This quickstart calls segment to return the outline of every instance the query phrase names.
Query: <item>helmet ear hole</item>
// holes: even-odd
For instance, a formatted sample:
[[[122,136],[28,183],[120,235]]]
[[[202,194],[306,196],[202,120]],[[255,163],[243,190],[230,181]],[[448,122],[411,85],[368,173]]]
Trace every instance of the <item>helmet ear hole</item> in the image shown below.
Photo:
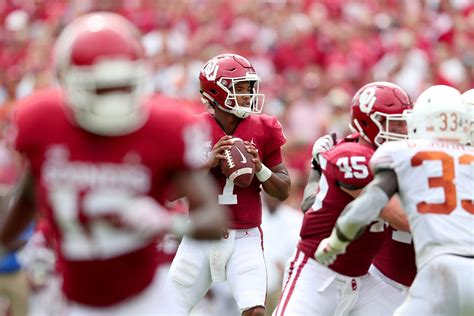
[[[208,90],[212,93],[210,94],[216,95],[218,93],[217,90],[213,89]]]

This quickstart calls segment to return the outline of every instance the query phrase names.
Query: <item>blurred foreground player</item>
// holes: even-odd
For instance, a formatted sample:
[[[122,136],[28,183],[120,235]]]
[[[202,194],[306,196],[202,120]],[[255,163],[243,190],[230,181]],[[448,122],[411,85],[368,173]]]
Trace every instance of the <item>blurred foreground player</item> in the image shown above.
[[[62,87],[61,91],[40,91],[20,103],[7,138],[29,163],[29,169],[22,180],[16,201],[8,210],[0,232],[0,244],[6,248],[32,219],[36,210],[40,210],[53,229],[54,238],[58,244],[57,257],[63,281],[62,290],[69,303],[67,315],[114,315],[173,314],[173,292],[164,288],[155,247],[157,237],[169,231],[181,235],[188,233],[196,238],[219,238],[226,213],[215,202],[215,187],[205,174],[196,170],[201,168],[201,147],[205,132],[203,127],[178,104],[159,104],[152,98],[146,99],[147,67],[137,31],[126,19],[112,13],[92,13],[78,18],[65,28],[56,42],[56,70]],[[185,192],[194,211],[189,225],[184,217],[173,216],[162,206],[165,198],[164,193],[172,185]]]

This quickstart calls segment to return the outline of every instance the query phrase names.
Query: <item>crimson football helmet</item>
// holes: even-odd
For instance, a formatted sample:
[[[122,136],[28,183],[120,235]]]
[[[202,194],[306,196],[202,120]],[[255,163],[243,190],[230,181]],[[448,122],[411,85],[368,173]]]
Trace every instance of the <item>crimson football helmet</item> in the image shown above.
[[[62,31],[55,45],[55,65],[59,81],[65,92],[67,104],[72,111],[76,123],[83,128],[93,133],[106,136],[118,136],[130,133],[142,126],[147,119],[147,112],[143,105],[142,100],[146,92],[148,73],[144,57],[144,50],[140,41],[139,31],[126,19],[116,14],[100,12],[83,15],[72,22]]]
[[[210,59],[204,66],[201,71],[199,76],[200,84],[201,99],[204,104],[208,106],[217,107],[226,112],[231,113],[240,118],[244,118],[252,114],[258,114],[262,112],[264,101],[264,94],[259,94],[259,85],[261,80],[253,67],[248,60],[241,56],[236,54],[223,54]],[[236,92],[236,84],[240,82],[249,82],[251,93],[244,93]],[[243,97],[247,96],[249,101],[245,104],[239,104],[237,97]]]
[[[354,96],[351,103],[351,120],[350,127],[353,132],[357,132],[367,141],[376,146],[380,146],[383,142],[391,140],[401,140],[407,138],[406,123],[406,114],[412,107],[412,102],[409,96],[403,89],[396,85],[388,82],[374,82],[366,85],[359,89]]]

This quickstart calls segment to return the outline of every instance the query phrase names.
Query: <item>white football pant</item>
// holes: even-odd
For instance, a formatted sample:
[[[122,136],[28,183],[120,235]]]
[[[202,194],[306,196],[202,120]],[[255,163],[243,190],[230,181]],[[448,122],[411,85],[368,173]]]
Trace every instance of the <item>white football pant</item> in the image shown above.
[[[179,311],[186,316],[202,298],[208,290],[213,281],[222,281],[226,280],[241,312],[257,306],[265,306],[267,283],[267,278],[263,250],[262,230],[258,227],[249,229],[229,230],[227,238],[216,241],[198,241],[184,236],[171,267],[168,281],[171,287],[177,290],[180,302]]]
[[[307,256],[297,248],[296,253],[291,257],[286,267],[283,282],[283,289],[279,304],[273,313],[273,316],[340,315],[390,315],[394,308],[392,303],[386,304],[400,296],[399,291],[369,273],[360,277],[351,277],[342,275],[319,263],[314,259]]]
[[[405,315],[474,315],[474,258],[470,258],[453,255],[439,255],[420,268],[414,281],[408,292],[408,296],[401,306],[397,309],[394,315],[400,316]]]
[[[369,273],[375,277],[379,279],[393,289],[393,293],[387,296],[380,298],[383,300],[382,304],[385,304],[390,310],[390,315],[392,315],[395,310],[401,305],[406,298],[408,294],[409,287],[395,281],[391,279],[382,273],[378,268],[373,265],[371,265],[369,269]]]

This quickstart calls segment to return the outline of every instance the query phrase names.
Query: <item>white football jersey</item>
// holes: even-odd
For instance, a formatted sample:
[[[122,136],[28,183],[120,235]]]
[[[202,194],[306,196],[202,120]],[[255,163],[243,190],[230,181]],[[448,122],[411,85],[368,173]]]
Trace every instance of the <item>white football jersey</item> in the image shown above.
[[[409,221],[414,241],[418,268],[439,254],[474,255],[474,148],[455,144],[423,140],[411,140],[385,143],[376,151],[371,160],[371,166],[374,170],[383,169],[393,169],[397,176],[400,196]]]

